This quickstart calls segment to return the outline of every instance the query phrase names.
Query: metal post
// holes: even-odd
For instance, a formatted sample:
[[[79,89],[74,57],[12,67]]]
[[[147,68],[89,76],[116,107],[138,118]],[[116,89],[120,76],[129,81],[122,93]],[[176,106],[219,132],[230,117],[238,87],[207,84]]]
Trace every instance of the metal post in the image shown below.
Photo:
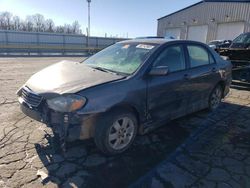
[[[35,33],[37,41],[37,54],[40,55],[41,55],[40,44],[40,38],[39,40],[40,36],[40,33],[36,32],[38,33]]]
[[[87,0],[88,4],[88,33],[87,34],[89,38],[90,35],[90,6],[91,0]]]
[[[66,47],[65,40],[65,34],[62,35],[63,39],[63,46],[62,55],[65,55],[66,48],[65,50]]]
[[[8,32],[6,31],[4,31],[5,35],[5,40],[7,48],[6,49],[6,55],[8,55],[9,51],[8,45],[9,47],[9,41]]]

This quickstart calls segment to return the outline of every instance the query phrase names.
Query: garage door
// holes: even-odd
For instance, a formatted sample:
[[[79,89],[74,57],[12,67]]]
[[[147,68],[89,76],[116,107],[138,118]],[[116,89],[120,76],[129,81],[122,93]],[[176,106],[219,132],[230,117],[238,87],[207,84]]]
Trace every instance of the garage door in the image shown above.
[[[229,39],[231,40],[235,38],[240,34],[244,32],[244,22],[229,22],[231,23],[226,23],[218,24],[217,33],[216,39],[221,40],[225,39]]]
[[[165,37],[170,38],[174,37],[176,39],[180,39],[181,29],[182,28],[170,28],[166,29],[166,32]]]
[[[208,26],[206,25],[201,25],[199,26],[192,26],[188,27],[188,34],[187,39],[189,40],[193,40],[202,42],[206,43],[207,36],[208,30]]]

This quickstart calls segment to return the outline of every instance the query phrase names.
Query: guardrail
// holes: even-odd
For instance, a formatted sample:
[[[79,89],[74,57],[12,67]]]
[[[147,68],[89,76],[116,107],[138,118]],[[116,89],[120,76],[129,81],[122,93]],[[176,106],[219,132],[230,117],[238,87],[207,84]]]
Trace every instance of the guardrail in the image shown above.
[[[0,56],[13,55],[70,55],[80,55],[88,53],[94,53],[106,47],[115,43],[127,39],[121,38],[115,38],[93,37],[88,37],[84,35],[63,34],[53,33],[32,32],[28,32],[10,31],[0,30]]]

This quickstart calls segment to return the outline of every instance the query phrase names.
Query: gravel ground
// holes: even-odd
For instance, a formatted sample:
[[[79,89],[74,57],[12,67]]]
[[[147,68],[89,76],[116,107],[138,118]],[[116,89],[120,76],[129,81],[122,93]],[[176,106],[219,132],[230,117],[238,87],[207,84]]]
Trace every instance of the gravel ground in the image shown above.
[[[105,157],[97,150],[92,140],[69,143],[69,149],[63,157],[53,146],[54,141],[52,131],[45,125],[32,120],[20,112],[15,92],[31,75],[44,67],[63,59],[81,60],[83,58],[1,58],[0,63],[0,187],[102,187],[178,187],[250,187],[250,153],[249,149],[250,139],[250,92],[232,89],[229,95],[218,110],[212,113],[202,111],[174,121],[151,133],[144,136],[138,136],[130,149],[122,155],[113,157]]]

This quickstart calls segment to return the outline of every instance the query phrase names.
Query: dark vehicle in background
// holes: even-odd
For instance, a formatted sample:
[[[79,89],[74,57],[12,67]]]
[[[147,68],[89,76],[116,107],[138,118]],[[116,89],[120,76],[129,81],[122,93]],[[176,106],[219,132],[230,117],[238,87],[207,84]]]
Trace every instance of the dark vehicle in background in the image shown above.
[[[223,43],[218,45],[216,49],[219,50],[217,49],[223,48],[227,48],[232,44],[232,40],[224,40]]]
[[[236,80],[241,82],[250,83],[250,33],[244,33],[240,35],[235,39],[234,39],[232,43],[229,47],[230,48],[221,48],[218,50],[219,54],[223,56],[227,56],[230,61],[232,62],[233,66],[233,80]]]
[[[227,48],[231,45],[232,41],[230,40],[213,40],[212,42],[211,40],[208,44],[208,46],[216,51],[217,51],[221,48]]]
[[[125,151],[132,143],[137,134],[143,134],[176,118],[207,108],[212,110],[218,107],[222,98],[228,93],[231,82],[231,63],[222,59],[216,52],[203,43],[190,41],[157,39],[138,39],[120,42],[105,49],[81,62],[72,62],[64,61],[46,68],[32,76],[17,93],[22,112],[34,119],[49,125],[60,138],[62,147],[64,150],[66,141],[93,138],[98,148],[106,154],[116,154]]]

